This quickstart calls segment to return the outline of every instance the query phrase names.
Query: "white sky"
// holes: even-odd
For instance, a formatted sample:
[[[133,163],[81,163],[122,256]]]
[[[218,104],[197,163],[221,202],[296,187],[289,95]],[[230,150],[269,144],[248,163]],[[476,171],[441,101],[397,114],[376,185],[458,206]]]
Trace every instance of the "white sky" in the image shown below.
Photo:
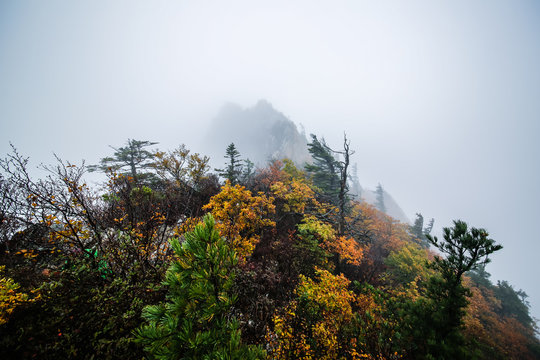
[[[325,136],[329,144],[339,148],[344,130],[352,140],[361,183],[371,189],[380,181],[413,220],[415,211],[436,219],[435,229],[451,225],[451,219],[463,219],[473,226],[486,228],[504,247],[488,268],[493,280],[504,279],[529,293],[535,317],[540,317],[539,255],[540,179],[540,99],[540,3],[533,1],[322,1],[28,1],[0,1],[0,152],[7,154],[10,141],[36,162],[53,162],[52,151],[69,160],[94,163],[111,152],[107,145],[121,146],[128,138],[157,141],[166,149],[185,142],[192,150],[204,153],[204,145],[199,141],[219,107],[226,102],[234,102],[247,107],[264,97],[293,121],[304,125],[307,132]]]

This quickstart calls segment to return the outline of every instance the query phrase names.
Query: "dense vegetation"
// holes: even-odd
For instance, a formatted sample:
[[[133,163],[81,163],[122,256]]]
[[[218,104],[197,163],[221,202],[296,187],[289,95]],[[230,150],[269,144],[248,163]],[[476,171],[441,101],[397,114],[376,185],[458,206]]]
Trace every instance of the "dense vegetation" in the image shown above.
[[[345,139],[342,151],[333,151],[323,140],[313,136],[308,148],[314,161],[304,169],[285,159],[255,170],[251,162],[243,160],[233,143],[227,148],[224,167],[211,174],[207,157],[191,153],[184,145],[172,151],[153,151],[154,142],[130,140],[96,166],[75,165],[58,159],[56,165],[43,168],[49,175],[35,180],[28,170],[28,160],[14,151],[1,160],[0,189],[0,357],[4,359],[136,359],[146,357],[160,359],[531,359],[540,358],[540,347],[524,292],[504,282],[492,283],[485,269],[490,254],[501,249],[484,229],[471,227],[461,220],[443,230],[443,239],[430,236],[433,222],[425,226],[420,214],[412,226],[398,222],[385,214],[382,195],[375,207],[349,194],[349,142]],[[107,181],[91,188],[83,179],[87,170],[104,172]]]

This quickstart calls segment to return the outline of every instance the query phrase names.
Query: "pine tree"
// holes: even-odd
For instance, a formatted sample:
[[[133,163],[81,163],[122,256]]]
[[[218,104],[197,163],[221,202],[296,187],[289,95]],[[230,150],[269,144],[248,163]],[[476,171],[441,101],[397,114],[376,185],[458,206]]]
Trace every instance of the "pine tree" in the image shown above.
[[[225,158],[228,159],[228,163],[225,169],[215,169],[219,175],[230,181],[232,185],[238,184],[242,173],[242,166],[240,158],[240,154],[233,142],[227,148]]]
[[[410,228],[411,235],[413,236],[415,241],[419,242],[423,235],[423,227],[424,219],[421,213],[416,213],[416,218],[413,225]]]
[[[327,196],[332,203],[337,204],[340,186],[340,163],[334,158],[332,149],[330,149],[323,139],[319,140],[315,135],[311,134],[312,140],[308,145],[308,149],[313,159],[313,164],[305,164],[305,170],[312,176],[314,184],[321,190],[323,194]]]
[[[424,229],[424,235],[429,235],[431,232],[433,228],[434,224],[434,218],[431,218],[428,224]]]
[[[168,269],[164,283],[168,287],[167,304],[144,307],[143,314],[146,323],[135,332],[137,341],[143,344],[150,357],[156,359],[255,359],[265,356],[260,348],[245,345],[241,343],[240,332],[237,321],[231,316],[232,308],[237,298],[232,293],[234,270],[238,260],[236,252],[228,246],[216,229],[213,217],[209,214],[204,217],[204,224],[197,225],[193,232],[186,233],[182,244],[176,238],[170,241],[178,259]]]
[[[416,218],[414,224],[410,228],[410,232],[412,236],[414,241],[423,248],[429,248],[430,244],[426,236],[430,234],[432,230],[434,222],[433,217],[425,228],[424,225],[424,218],[421,213],[416,213]]]
[[[118,148],[110,147],[115,151],[112,157],[106,157],[100,160],[100,165],[94,165],[88,166],[89,171],[97,171],[97,170],[105,172],[110,170],[131,176],[135,181],[150,177],[154,174],[148,173],[143,173],[140,171],[152,167],[155,154],[145,149],[158,143],[157,142],[143,141],[131,139],[128,139],[126,146]]]
[[[439,241],[437,237],[426,235],[429,242],[446,256],[446,258],[436,257],[431,266],[439,272],[438,276],[432,277],[428,283],[426,297],[416,303],[409,309],[412,314],[413,321],[408,327],[413,332],[413,343],[417,346],[416,353],[411,354],[412,358],[429,359],[464,359],[468,356],[462,331],[463,321],[471,292],[462,282],[463,274],[486,264],[490,261],[489,257],[492,253],[501,249],[501,245],[495,244],[494,240],[490,239],[486,230],[474,228],[469,229],[466,223],[462,221],[454,221],[454,228],[443,228],[444,241]]]
[[[349,209],[348,208],[350,198],[348,195],[349,191],[348,170],[350,163],[350,156],[355,153],[350,148],[350,141],[344,136],[343,151],[338,151],[332,150],[323,139],[319,141],[316,136],[312,134],[312,142],[308,144],[308,149],[312,156],[314,163],[305,165],[306,171],[312,175],[314,184],[318,187],[327,198],[328,201],[338,207],[338,234],[344,235],[346,228],[345,216]],[[343,159],[336,159],[334,154]]]

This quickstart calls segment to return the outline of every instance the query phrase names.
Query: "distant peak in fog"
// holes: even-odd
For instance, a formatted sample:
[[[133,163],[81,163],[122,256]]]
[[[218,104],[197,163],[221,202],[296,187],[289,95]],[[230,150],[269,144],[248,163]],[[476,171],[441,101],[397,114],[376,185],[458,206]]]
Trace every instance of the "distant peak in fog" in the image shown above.
[[[254,107],[257,108],[265,108],[274,109],[271,103],[269,102],[265,99],[261,99],[260,98]]]
[[[213,156],[214,160],[219,163],[228,144],[235,143],[243,158],[248,158],[260,166],[264,166],[270,160],[288,158],[301,166],[310,159],[307,149],[307,140],[304,134],[299,132],[295,123],[273,107],[269,101],[261,99],[252,107],[244,108],[234,103],[225,104],[214,119],[207,133],[205,146]]]

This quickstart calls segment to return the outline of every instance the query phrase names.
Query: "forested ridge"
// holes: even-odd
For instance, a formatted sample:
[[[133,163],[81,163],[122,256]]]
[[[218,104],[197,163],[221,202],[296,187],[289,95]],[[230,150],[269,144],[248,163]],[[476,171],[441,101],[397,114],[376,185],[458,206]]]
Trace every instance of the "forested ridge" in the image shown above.
[[[492,283],[485,267],[493,253],[505,250],[479,225],[457,220],[443,228],[442,237],[432,236],[434,223],[418,213],[413,225],[400,222],[385,214],[383,191],[378,189],[377,203],[372,206],[348,190],[358,181],[351,173],[352,146],[346,137],[338,147],[330,147],[322,138],[312,135],[308,147],[312,162],[299,165],[288,159],[276,160],[258,169],[232,143],[224,150],[223,167],[211,170],[208,157],[190,151],[184,145],[172,150],[157,150],[157,142],[129,140],[95,165],[75,164],[58,158],[54,165],[42,166],[48,176],[32,177],[28,159],[15,148],[0,161],[0,357],[4,359],[471,359],[540,359],[540,345],[525,293],[504,281]],[[88,185],[85,173],[102,172],[105,180],[100,185]]]

